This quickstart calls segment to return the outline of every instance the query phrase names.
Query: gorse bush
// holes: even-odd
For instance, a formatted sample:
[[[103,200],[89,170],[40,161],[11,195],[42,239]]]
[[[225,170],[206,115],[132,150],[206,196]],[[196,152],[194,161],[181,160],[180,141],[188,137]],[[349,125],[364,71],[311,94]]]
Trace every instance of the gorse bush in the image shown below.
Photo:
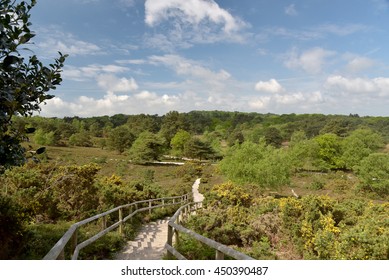
[[[250,255],[255,258],[264,259],[276,259],[288,257],[308,259],[389,259],[389,204],[374,204],[364,200],[346,199],[338,201],[325,196],[308,195],[298,199],[291,197],[278,199],[270,197],[252,197],[251,203],[237,203],[236,197],[247,198],[236,192],[237,187],[231,184],[225,184],[214,188],[206,199],[206,208],[188,220],[187,226],[197,232],[224,244],[229,245]],[[284,252],[285,244],[289,244],[289,250],[294,254]]]
[[[39,164],[29,163],[25,165],[8,169],[0,178],[1,191],[0,204],[0,232],[2,243],[2,250],[0,258],[13,259],[11,258],[38,259],[42,258],[66,231],[72,223],[124,204],[128,204],[136,201],[187,193],[191,188],[186,185],[172,186],[169,190],[154,183],[154,170],[146,169],[143,180],[130,182],[117,175],[103,176],[99,174],[100,167],[96,164],[57,166],[53,164],[43,163]],[[122,245],[122,238],[114,232],[84,251],[80,258],[107,258]],[[153,211],[152,215],[140,215],[140,219],[148,221],[170,215],[175,211],[176,207],[165,207],[165,209]],[[80,230],[79,241],[89,233],[92,227]],[[126,235],[133,235],[135,229],[131,223],[131,228],[125,227]],[[109,224],[118,220],[116,216],[112,215],[106,219]]]

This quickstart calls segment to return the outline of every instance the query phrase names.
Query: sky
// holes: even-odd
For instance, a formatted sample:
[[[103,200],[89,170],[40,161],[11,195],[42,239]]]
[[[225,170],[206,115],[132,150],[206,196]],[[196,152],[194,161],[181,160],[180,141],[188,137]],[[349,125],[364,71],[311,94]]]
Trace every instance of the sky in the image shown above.
[[[52,94],[56,95],[43,106],[40,115],[48,117],[78,116],[85,117],[119,114],[164,114],[170,111],[188,112],[194,110],[217,110],[285,114],[293,113],[352,114],[376,116],[389,116],[389,0],[381,0],[157,0],[39,0],[31,12],[32,29],[36,34],[30,49],[46,64],[51,63],[59,51],[69,55],[65,63],[62,83]]]

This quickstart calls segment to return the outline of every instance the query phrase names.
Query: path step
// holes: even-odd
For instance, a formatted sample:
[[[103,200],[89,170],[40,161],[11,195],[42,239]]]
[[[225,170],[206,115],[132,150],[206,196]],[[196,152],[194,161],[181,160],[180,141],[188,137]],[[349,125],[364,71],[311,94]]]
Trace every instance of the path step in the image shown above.
[[[116,259],[125,260],[160,260],[163,256],[165,252],[164,246],[166,242],[167,238],[167,231],[168,229],[167,224],[170,218],[165,218],[165,219],[156,221],[142,226],[141,230],[137,236],[133,241],[129,241],[125,247],[121,252],[117,254]]]

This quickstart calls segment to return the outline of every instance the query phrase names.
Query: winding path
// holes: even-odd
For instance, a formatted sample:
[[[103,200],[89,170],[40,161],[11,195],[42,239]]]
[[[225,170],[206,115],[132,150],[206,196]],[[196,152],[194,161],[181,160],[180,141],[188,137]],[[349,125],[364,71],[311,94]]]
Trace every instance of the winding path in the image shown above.
[[[169,218],[159,220],[143,225],[138,234],[136,238],[132,241],[128,241],[126,245],[122,251],[116,255],[116,260],[160,260],[163,256],[165,252],[164,248],[167,238],[167,232],[168,228],[167,225]],[[198,192],[200,181],[200,179],[197,179],[194,183],[192,187],[194,202],[203,202],[204,196]]]

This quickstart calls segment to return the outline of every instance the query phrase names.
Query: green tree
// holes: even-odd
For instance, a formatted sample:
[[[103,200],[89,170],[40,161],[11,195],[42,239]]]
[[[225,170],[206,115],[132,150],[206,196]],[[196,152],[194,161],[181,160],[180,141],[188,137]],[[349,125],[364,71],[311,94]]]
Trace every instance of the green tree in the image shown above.
[[[237,129],[236,129],[228,136],[227,141],[229,146],[232,146],[237,143],[240,144],[241,144],[245,141],[244,136],[241,130]]]
[[[148,131],[154,133],[158,132],[160,128],[160,122],[161,118],[156,115],[149,115],[142,114],[138,115],[128,116],[127,124],[128,126],[136,137],[138,137],[141,132]]]
[[[181,129],[185,129],[185,120],[183,115],[176,111],[171,111],[166,114],[163,118],[162,124],[160,132],[166,141],[167,145],[171,143],[171,140],[177,132]]]
[[[163,151],[162,146],[162,142],[157,135],[147,131],[145,131],[139,135],[139,136],[134,142],[132,146],[129,151],[129,156],[132,161],[139,164],[144,164],[151,161],[158,160],[161,155]]]
[[[92,147],[93,145],[90,134],[86,131],[81,131],[83,132],[76,133],[72,135],[69,139],[69,144],[73,146],[88,147]]]
[[[191,138],[191,137],[190,133],[184,130],[180,129],[171,140],[170,145],[172,148],[174,154],[180,156],[182,156],[184,152],[185,145]]]
[[[268,127],[270,128],[265,129],[264,135],[266,143],[269,145],[271,145],[277,148],[281,147],[282,142],[283,140],[281,134],[281,133],[278,128],[272,127]]]
[[[197,137],[193,137],[187,141],[184,146],[184,155],[189,158],[202,160],[203,159],[210,159],[214,158],[215,154],[215,152],[212,148],[210,144],[208,142],[204,142],[197,138]]]
[[[234,145],[220,163],[220,170],[231,180],[236,183],[243,184],[254,184],[264,188],[275,188],[289,184],[290,178],[290,164],[285,151],[281,149],[277,149],[272,146],[268,145],[263,141],[257,144],[247,141],[240,145]]]
[[[119,153],[123,153],[126,150],[130,148],[133,143],[135,139],[135,137],[130,130],[127,125],[122,125],[115,128],[110,131],[107,143],[110,149],[118,151]]]
[[[319,160],[318,156],[319,152],[319,146],[317,142],[312,139],[308,139],[304,131],[297,131],[292,134],[290,143],[289,144],[289,148],[287,152],[288,153],[290,162],[294,170],[297,171],[302,169],[307,170],[311,170],[316,169],[319,165]]]
[[[331,169],[335,169],[344,168],[344,163],[342,157],[342,152],[343,154],[342,147],[341,138],[336,135],[337,134],[328,133],[326,134],[320,135],[314,138],[314,141],[318,144],[319,148],[317,158],[318,156],[319,163],[318,161],[319,166],[318,167],[325,170]]]
[[[350,131],[354,129],[357,124],[354,120],[359,120],[358,118],[354,119],[349,117],[337,117],[333,119],[329,120],[329,122],[322,128],[320,132],[321,134],[332,133],[337,135],[338,136],[343,137],[347,136]]]
[[[35,55],[30,56],[26,61],[25,55],[20,52],[23,48],[35,35],[30,29],[31,24],[30,19],[30,12],[37,1],[32,0],[30,4],[23,1],[17,4],[16,1],[8,0],[1,0],[0,11],[0,110],[0,172],[5,168],[25,162],[25,151],[21,145],[26,133],[25,129],[11,129],[12,119],[13,115],[31,116],[34,111],[39,111],[41,103],[53,97],[54,96],[47,93],[62,82],[61,75],[60,75],[66,56],[59,53],[59,58],[47,67],[42,64]]]
[[[48,145],[50,146],[55,145],[55,136],[53,131],[49,132],[50,133],[46,133],[41,129],[37,129],[34,135],[34,142],[40,145]]]
[[[368,156],[361,161],[360,165],[357,169],[358,176],[361,182],[360,185],[363,190],[375,192],[381,196],[389,195],[389,154],[383,153],[373,153]]]
[[[345,163],[346,168],[353,170],[359,164],[362,159],[366,157],[370,154],[376,151],[384,145],[382,137],[378,134],[369,129],[358,129],[353,131],[350,136],[346,137],[343,141],[343,152],[342,159]]]

